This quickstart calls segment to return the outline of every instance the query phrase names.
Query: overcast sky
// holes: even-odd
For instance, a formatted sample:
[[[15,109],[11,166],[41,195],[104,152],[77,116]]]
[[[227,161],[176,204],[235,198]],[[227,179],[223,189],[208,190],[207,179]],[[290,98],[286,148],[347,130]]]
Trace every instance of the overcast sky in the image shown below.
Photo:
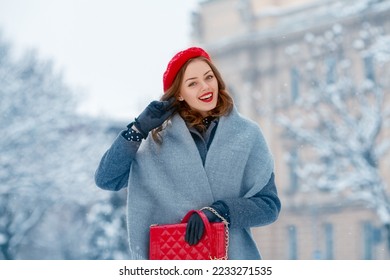
[[[82,111],[91,114],[123,119],[133,117],[151,101],[160,97],[162,93],[162,75],[169,60],[177,51],[190,46],[191,14],[197,7],[198,0],[144,0],[140,1],[130,0],[0,0],[0,36],[11,44],[16,56],[29,49],[36,49],[42,60],[52,59],[57,70],[63,72],[66,83],[79,92],[83,92]]]

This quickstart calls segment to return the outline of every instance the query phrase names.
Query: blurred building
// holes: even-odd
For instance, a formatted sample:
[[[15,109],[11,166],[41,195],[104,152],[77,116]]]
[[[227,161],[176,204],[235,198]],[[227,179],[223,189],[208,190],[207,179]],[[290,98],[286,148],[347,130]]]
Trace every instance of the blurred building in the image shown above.
[[[300,84],[298,72],[310,55],[307,48],[308,34],[326,36],[328,29],[336,33],[342,28],[342,55],[352,63],[351,71],[356,79],[373,79],[374,72],[380,77],[383,73],[376,73],[376,67],[372,60],[358,56],[353,45],[358,43],[357,38],[362,38],[362,26],[379,27],[384,34],[390,34],[390,1],[346,0],[342,1],[324,0],[211,0],[200,2],[198,9],[193,15],[193,43],[206,48],[219,68],[241,112],[250,118],[259,122],[275,157],[276,179],[282,201],[282,210],[279,220],[273,224],[253,231],[264,259],[389,259],[388,233],[374,211],[364,203],[340,201],[337,195],[320,192],[300,192],[299,183],[292,169],[291,163],[285,160],[286,154],[291,156],[294,150],[288,150],[282,138],[282,132],[273,121],[279,104],[288,99],[304,93],[305,87]],[[381,174],[389,188],[390,178],[386,171],[390,169],[390,155],[380,161]],[[381,138],[389,139],[389,128],[385,131]],[[323,64],[332,70],[332,59]]]

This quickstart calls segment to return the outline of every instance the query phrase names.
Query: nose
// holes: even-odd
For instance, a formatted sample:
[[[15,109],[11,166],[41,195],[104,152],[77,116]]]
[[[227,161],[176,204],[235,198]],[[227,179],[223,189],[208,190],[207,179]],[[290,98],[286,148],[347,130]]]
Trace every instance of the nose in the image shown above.
[[[209,85],[206,81],[202,81],[201,84],[201,90],[204,91],[209,90]]]

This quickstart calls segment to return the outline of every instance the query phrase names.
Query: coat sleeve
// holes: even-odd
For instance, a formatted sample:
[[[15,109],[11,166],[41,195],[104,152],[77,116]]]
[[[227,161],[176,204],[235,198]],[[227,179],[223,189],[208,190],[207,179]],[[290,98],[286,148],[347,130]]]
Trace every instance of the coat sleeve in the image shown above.
[[[272,223],[277,220],[281,207],[281,203],[278,197],[277,191],[274,179],[274,173],[272,173],[268,183],[257,193],[251,197],[247,198],[242,197],[238,198],[223,199],[224,203],[227,205],[229,214],[231,228],[245,228],[263,226]]]
[[[104,154],[101,159],[97,169],[95,173],[95,182],[97,186],[101,188],[106,190],[117,191],[127,186],[128,181],[129,177],[129,173],[131,164],[137,152],[141,142],[129,141],[124,138],[121,132],[114,141],[111,146]]]

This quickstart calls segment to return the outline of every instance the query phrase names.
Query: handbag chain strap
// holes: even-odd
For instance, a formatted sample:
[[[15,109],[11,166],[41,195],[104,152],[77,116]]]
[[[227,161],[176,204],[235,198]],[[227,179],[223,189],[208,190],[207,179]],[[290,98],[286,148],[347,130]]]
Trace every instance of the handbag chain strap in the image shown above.
[[[229,237],[229,230],[228,228],[229,222],[214,209],[215,208],[209,207],[204,207],[200,209],[201,211],[206,210],[210,211],[211,212],[217,216],[218,218],[222,220],[222,222],[225,226],[225,251],[226,253],[224,257],[218,259],[221,260],[227,260],[228,258]],[[216,260],[219,258],[213,258]]]

